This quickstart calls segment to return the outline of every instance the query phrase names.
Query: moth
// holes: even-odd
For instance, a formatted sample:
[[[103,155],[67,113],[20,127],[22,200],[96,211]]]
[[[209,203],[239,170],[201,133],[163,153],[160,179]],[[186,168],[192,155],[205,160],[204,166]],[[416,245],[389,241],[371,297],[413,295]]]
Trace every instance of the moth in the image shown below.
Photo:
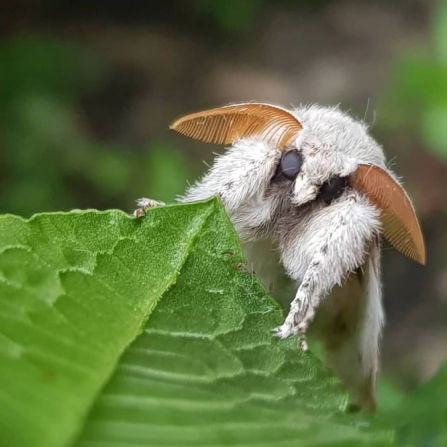
[[[261,103],[243,103],[203,111],[185,116],[175,121],[170,127],[183,135],[204,142],[230,146],[223,155],[219,156],[204,177],[191,186],[179,200],[185,202],[205,199],[217,194],[221,199],[242,243],[245,256],[266,286],[274,285],[277,280],[277,265],[281,265],[297,286],[284,324],[273,330],[277,336],[283,338],[297,335],[301,350],[307,350],[306,335],[309,329],[323,342],[327,363],[346,385],[350,395],[351,407],[373,411],[376,405],[375,390],[379,359],[379,343],[384,320],[381,293],[380,266],[380,239],[382,235],[398,250],[415,261],[424,264],[426,255],[422,233],[411,201],[394,173],[388,169],[382,147],[368,134],[367,126],[335,107],[303,106],[289,110],[278,106]],[[148,199],[140,199],[138,214],[148,207],[159,204]]]

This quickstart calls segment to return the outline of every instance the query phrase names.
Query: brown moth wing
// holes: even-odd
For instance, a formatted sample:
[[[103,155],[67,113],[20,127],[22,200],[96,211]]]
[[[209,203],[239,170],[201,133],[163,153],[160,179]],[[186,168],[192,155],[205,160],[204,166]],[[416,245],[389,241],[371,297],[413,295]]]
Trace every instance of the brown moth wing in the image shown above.
[[[389,173],[377,166],[361,164],[351,176],[351,183],[354,188],[363,193],[381,210],[381,216],[384,236],[394,247],[405,255],[424,265],[426,260],[425,246],[421,230],[414,209],[410,200],[403,188],[393,179]]]
[[[282,149],[302,128],[301,123],[289,112],[276,106],[260,103],[244,103],[207,110],[185,116],[175,121],[170,128],[184,135],[204,142],[218,144],[230,144],[239,138],[256,135],[266,141],[274,140],[278,148]]]

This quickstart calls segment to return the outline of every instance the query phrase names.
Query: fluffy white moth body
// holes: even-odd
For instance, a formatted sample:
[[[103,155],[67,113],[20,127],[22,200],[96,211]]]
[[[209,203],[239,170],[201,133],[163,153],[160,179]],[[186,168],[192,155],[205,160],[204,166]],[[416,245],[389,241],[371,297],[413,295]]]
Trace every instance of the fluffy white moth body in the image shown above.
[[[383,234],[398,250],[420,263],[425,263],[425,249],[422,233],[410,200],[394,175],[386,167],[382,148],[368,135],[367,127],[336,108],[326,108],[315,105],[288,110],[262,103],[244,103],[191,114],[176,121],[171,127],[184,135],[203,141],[224,144],[233,143],[223,155],[219,156],[205,176],[188,189],[180,201],[196,201],[219,195],[240,237],[248,263],[254,268],[269,291],[278,297],[277,280],[281,275],[280,266],[296,284],[295,295],[284,323],[274,331],[281,338],[298,335],[301,349],[307,349],[305,337],[308,329],[323,341],[328,362],[349,389],[353,406],[371,410],[375,409],[375,391],[380,335],[384,320],[381,298],[379,234]],[[162,203],[142,198],[135,216],[141,215],[147,207],[156,206]]]
[[[352,173],[360,163],[371,164],[385,168],[385,158],[381,147],[368,135],[366,126],[335,108],[325,108],[314,105],[290,111],[304,127],[289,144],[301,152],[303,161],[295,181],[281,180],[275,182],[274,178],[282,153],[275,146],[254,136],[237,140],[223,155],[218,157],[207,174],[187,190],[181,201],[193,201],[219,195],[241,239],[248,259],[268,288],[274,282],[273,271],[262,267],[278,254],[281,262],[298,287],[286,320],[277,330],[277,336],[286,337],[295,334],[304,334],[317,313],[325,323],[315,330],[322,338],[326,348],[328,361],[350,390],[353,404],[371,410],[375,407],[375,380],[378,363],[378,350],[383,317],[380,288],[378,235],[380,231],[379,212],[364,196],[348,187],[329,205],[318,199],[321,185],[334,176],[345,177]],[[259,249],[253,249],[257,240],[270,242],[260,244],[266,252],[260,256]],[[331,293],[335,287],[340,288],[349,299],[338,298],[340,293]],[[324,298],[325,306],[319,306]],[[301,347],[306,348],[304,338]]]

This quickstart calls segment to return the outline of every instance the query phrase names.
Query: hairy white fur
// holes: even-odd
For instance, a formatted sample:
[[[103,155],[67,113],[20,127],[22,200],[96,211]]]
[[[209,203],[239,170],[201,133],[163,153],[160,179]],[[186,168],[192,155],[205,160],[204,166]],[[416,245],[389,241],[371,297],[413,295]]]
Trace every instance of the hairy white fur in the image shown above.
[[[297,293],[291,304],[291,309],[283,325],[277,329],[277,335],[283,338],[296,334],[304,336],[309,325],[312,321],[316,310],[320,303],[321,299],[327,295],[335,285],[342,285],[347,276],[365,263],[368,247],[372,239],[377,235],[379,226],[378,211],[368,203],[366,199],[352,190],[325,208],[319,209],[306,215],[289,234],[285,234],[281,237],[280,248],[282,262],[291,277],[300,282]]]
[[[367,127],[336,108],[327,108],[314,105],[290,110],[304,127],[290,143],[303,154],[303,165],[295,181],[272,182],[282,154],[274,145],[254,137],[237,140],[223,155],[218,157],[207,174],[187,190],[181,201],[193,201],[219,195],[241,239],[249,263],[262,264],[258,272],[268,288],[273,287],[275,275],[269,265],[274,256],[264,259],[259,258],[259,245],[279,254],[279,258],[287,273],[297,283],[297,290],[285,322],[275,331],[281,338],[300,333],[302,349],[307,348],[303,336],[322,306],[325,322],[322,338],[326,341],[329,362],[349,388],[354,403],[368,409],[374,408],[375,380],[378,361],[378,348],[383,318],[380,289],[378,236],[380,231],[379,212],[364,196],[348,187],[340,197],[328,205],[317,199],[322,184],[333,176],[347,176],[355,171],[358,164],[373,164],[386,169],[382,148],[367,134]],[[339,288],[348,297],[349,288],[353,291],[348,300],[340,300],[332,291]],[[361,278],[356,276],[362,270]],[[349,277],[349,285],[344,286]]]

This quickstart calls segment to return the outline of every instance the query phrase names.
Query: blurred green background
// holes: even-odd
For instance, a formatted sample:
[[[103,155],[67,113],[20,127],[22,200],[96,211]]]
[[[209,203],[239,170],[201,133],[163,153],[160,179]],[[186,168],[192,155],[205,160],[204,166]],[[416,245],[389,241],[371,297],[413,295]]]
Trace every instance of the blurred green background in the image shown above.
[[[383,345],[383,370],[399,388],[408,389],[430,377],[447,356],[447,1],[419,0],[194,0],[136,1],[0,0],[0,212],[29,216],[35,212],[81,208],[119,208],[132,212],[137,197],[145,196],[170,202],[203,172],[214,157],[213,151],[222,150],[179,137],[168,130],[169,122],[186,113],[231,102],[254,100],[286,105],[313,102],[337,105],[370,124],[372,134],[384,145],[390,164],[403,178],[420,217],[426,239],[428,258],[427,267],[420,267],[385,246],[383,257],[387,324]],[[393,399],[391,388],[383,394]]]

